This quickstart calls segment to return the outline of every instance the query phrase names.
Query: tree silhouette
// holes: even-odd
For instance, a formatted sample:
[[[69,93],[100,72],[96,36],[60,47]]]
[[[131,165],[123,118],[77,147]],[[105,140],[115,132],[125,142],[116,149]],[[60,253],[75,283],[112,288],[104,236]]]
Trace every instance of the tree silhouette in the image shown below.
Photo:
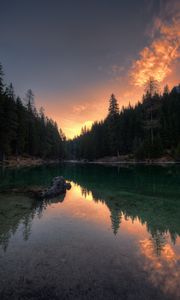
[[[1,63],[0,64],[0,95],[3,95],[4,89],[3,76],[4,76],[3,69]]]
[[[8,85],[4,92],[3,74],[2,67],[0,64],[0,160],[3,161],[10,155],[28,155],[46,158],[62,158],[64,154],[62,136],[63,136],[62,131],[59,131],[56,123],[45,116],[43,110],[37,112],[34,102],[34,95],[31,89],[28,90],[25,97],[24,104],[19,97],[16,97],[12,83]]]

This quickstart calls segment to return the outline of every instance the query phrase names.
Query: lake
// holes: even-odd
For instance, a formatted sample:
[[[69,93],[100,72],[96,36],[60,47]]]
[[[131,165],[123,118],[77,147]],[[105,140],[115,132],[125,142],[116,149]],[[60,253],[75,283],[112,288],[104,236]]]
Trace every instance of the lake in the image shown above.
[[[139,165],[109,166],[85,164],[61,164],[63,165],[41,166],[33,168],[0,169],[0,300],[24,299],[48,299],[52,300],[61,299],[134,299],[150,300],[163,299],[180,299],[180,166],[176,165],[168,166],[144,166]],[[12,188],[36,186],[49,186],[53,177],[63,175],[65,179],[71,182],[72,188],[63,195],[47,201],[40,201],[31,198],[26,195],[9,193]]]

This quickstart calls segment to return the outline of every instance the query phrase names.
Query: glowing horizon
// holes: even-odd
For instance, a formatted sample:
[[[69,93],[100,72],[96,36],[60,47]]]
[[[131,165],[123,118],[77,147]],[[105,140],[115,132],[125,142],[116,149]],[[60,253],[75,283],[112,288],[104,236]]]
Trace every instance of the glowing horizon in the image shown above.
[[[129,103],[133,105],[142,100],[142,96],[144,91],[144,87],[139,87],[133,86],[130,80],[127,84],[127,90],[122,88],[122,93],[118,91],[117,86],[114,86],[114,88],[108,87],[102,87],[97,90],[94,94],[94,99],[97,94],[97,100],[88,101],[85,103],[81,102],[75,106],[71,107],[71,105],[65,104],[62,110],[62,104],[58,105],[60,106],[57,110],[57,102],[55,101],[55,105],[50,105],[48,100],[45,107],[45,111],[47,115],[56,121],[58,125],[62,130],[65,134],[68,139],[71,139],[80,134],[82,129],[86,126],[87,129],[90,129],[92,125],[95,121],[100,121],[104,119],[107,115],[108,111],[108,102],[111,94],[114,93],[120,105],[120,109],[129,105]],[[173,78],[172,73],[171,76],[167,76],[168,80],[163,80],[159,85],[161,93],[167,83],[171,90],[173,87],[178,85],[180,81],[175,77]],[[38,98],[38,104],[43,105],[43,101]],[[87,92],[87,98],[89,93],[91,99],[92,90]]]

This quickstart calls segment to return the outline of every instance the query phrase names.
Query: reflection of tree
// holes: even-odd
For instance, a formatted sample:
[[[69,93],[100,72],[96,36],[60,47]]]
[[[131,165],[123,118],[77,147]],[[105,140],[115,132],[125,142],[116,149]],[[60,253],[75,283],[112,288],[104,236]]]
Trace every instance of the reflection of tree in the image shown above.
[[[176,233],[171,232],[170,234],[172,243],[175,245],[177,237],[178,237],[178,234]]]
[[[0,237],[0,245],[2,245],[2,250],[3,248],[4,252],[7,250],[8,246],[9,240],[11,236],[10,232],[9,232],[2,234]]]
[[[161,252],[162,252],[164,247],[166,243],[166,239],[165,234],[158,231],[154,232],[156,233],[152,233],[151,237],[152,245],[153,248],[155,253],[157,256],[161,256]]]
[[[112,229],[115,235],[117,234],[121,221],[122,215],[124,215],[125,219],[131,218],[132,222],[137,218],[142,224],[146,224],[147,230],[151,233],[155,251],[157,255],[160,255],[161,250],[166,241],[164,237],[167,232],[169,232],[172,241],[175,245],[177,235],[180,235],[180,210],[176,208],[180,205],[179,200],[171,200],[170,203],[168,199],[157,199],[143,196],[134,194],[136,195],[125,193],[117,193],[117,190],[112,192],[107,184],[99,190],[96,186],[91,190],[85,187],[81,187],[82,196],[86,197],[91,191],[93,199],[96,202],[100,201],[106,204],[110,211],[110,216],[112,225]],[[168,208],[171,204],[171,209]],[[116,193],[114,197],[113,192]]]
[[[82,187],[81,190],[82,196],[86,198],[89,194],[89,191],[85,188]]]
[[[9,239],[10,241],[11,236],[15,234],[20,224],[22,226],[23,238],[26,242],[28,240],[31,233],[32,220],[36,216],[41,217],[48,204],[53,203],[61,202],[64,200],[65,194],[60,196],[53,199],[41,201],[39,200],[35,200],[25,196],[19,196],[11,194],[12,195],[7,195],[0,199],[0,244],[5,252],[8,247]]]
[[[26,242],[29,238],[31,231],[31,222],[33,217],[32,215],[28,215],[27,217],[26,215],[23,221],[23,237]]]
[[[117,232],[119,226],[121,221],[120,219],[122,214],[126,217],[132,220],[138,219],[142,224],[146,224],[148,231],[155,237],[157,233],[162,235],[169,232],[172,240],[175,244],[176,237],[180,235],[180,202],[179,198],[180,192],[180,168],[177,166],[167,167],[135,166],[117,167],[77,164],[68,164],[61,166],[43,166],[38,168],[15,170],[5,169],[0,176],[0,189],[5,188],[10,185],[11,187],[40,185],[47,186],[55,176],[63,175],[66,179],[75,183],[81,186],[83,195],[88,195],[90,192],[94,201],[100,201],[106,204],[110,211],[113,231]],[[1,200],[0,203],[0,244],[4,235],[4,246],[9,238],[5,238],[7,232],[13,233],[17,228],[26,215],[36,214],[40,217],[47,206],[49,202],[40,202],[32,204],[25,209],[21,209],[12,205],[8,212],[1,209]],[[58,198],[50,201],[63,201],[63,196],[62,199]],[[17,212],[17,215],[13,216],[12,212]]]
[[[116,235],[120,226],[122,214],[121,211],[120,211],[117,209],[113,209],[112,211],[111,209],[111,214],[110,216],[112,225],[112,229],[115,235]]]
[[[93,200],[96,202],[100,201],[106,204],[109,209],[111,214],[110,216],[112,224],[113,233],[117,234],[121,221],[122,213],[126,219],[130,218],[133,223],[133,220],[138,219],[142,224],[146,224],[148,230],[151,234],[154,241],[157,245],[157,254],[158,252],[158,243],[163,242],[163,237],[165,233],[169,232],[172,241],[175,245],[177,235],[180,235],[180,211],[177,207],[177,204],[180,205],[179,201],[171,201],[171,210],[169,210],[169,200],[165,199],[156,199],[148,197],[144,197],[133,195],[118,195],[114,197],[110,196],[109,189],[106,195],[106,189],[102,189],[102,191],[97,190],[95,188],[91,192],[93,196]],[[86,190],[86,187],[81,190]],[[85,195],[83,191],[82,195]]]
[[[179,186],[180,174],[180,168],[172,167],[173,171],[171,169],[162,167],[154,167],[154,168],[146,166],[141,168],[139,167],[122,167],[119,169],[115,167],[91,166],[75,166],[71,165],[64,169],[64,173],[67,179],[81,186],[83,196],[90,192],[92,195],[95,202],[101,201],[101,202],[106,204],[110,211],[113,232],[117,232],[121,221],[120,218],[122,214],[127,218],[133,220],[138,219],[142,224],[146,224],[148,230],[155,238],[157,233],[157,252],[158,250],[158,242],[160,242],[160,235],[163,235],[169,232],[172,242],[175,243],[177,235],[180,235],[180,202],[177,196],[178,192],[180,194]]]
[[[23,228],[23,236],[25,240],[27,240],[29,236],[31,229],[31,221],[34,214],[31,214],[34,212],[35,208],[34,201],[26,197],[10,195],[12,196],[10,196],[7,195],[0,198],[0,246],[1,244],[3,249],[5,252],[8,246],[8,243],[11,236],[15,234],[20,224],[22,224]]]

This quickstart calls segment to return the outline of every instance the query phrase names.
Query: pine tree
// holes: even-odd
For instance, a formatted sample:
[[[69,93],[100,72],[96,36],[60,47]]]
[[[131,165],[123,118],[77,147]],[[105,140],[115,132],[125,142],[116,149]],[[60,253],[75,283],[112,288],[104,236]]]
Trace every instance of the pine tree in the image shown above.
[[[150,77],[149,81],[146,83],[145,88],[146,94],[144,97],[143,102],[144,100],[145,115],[144,128],[149,131],[150,131],[150,135],[151,145],[155,144],[154,143],[154,137],[155,131],[159,126],[159,118],[158,113],[160,106],[160,98],[158,95],[158,85],[157,81]]]
[[[114,94],[112,94],[109,101],[108,116],[108,118],[116,118],[119,114],[119,106],[117,100],[118,99],[116,99]]]
[[[27,118],[27,113],[25,108],[22,103],[21,99],[18,96],[16,100],[17,116],[17,123],[18,121],[16,136],[16,143],[15,154],[18,155],[23,154],[25,150],[26,136]]]
[[[12,100],[15,100],[15,95],[14,88],[12,83],[10,83],[9,86],[6,87],[5,91],[5,95]]]
[[[2,68],[0,65],[0,136],[0,161],[4,160],[9,154],[16,155],[28,154],[34,156],[39,156],[45,158],[59,158],[63,157],[63,148],[62,139],[56,123],[52,120],[49,120],[44,114],[43,108],[38,114],[34,102],[34,93],[29,89],[26,94],[24,106],[19,96],[16,98],[12,83],[6,87],[5,92],[4,89]]]
[[[4,161],[5,157],[6,150],[6,146],[5,142],[6,138],[6,131],[5,124],[6,120],[4,108],[4,104],[5,100],[4,96],[0,95],[0,161]]]
[[[3,69],[1,63],[0,64],[0,95],[3,95],[4,89],[3,76],[4,76]]]
[[[151,97],[152,97],[156,94],[158,93],[159,89],[159,85],[157,80],[156,80],[151,76],[147,82],[145,84],[145,93]]]
[[[30,89],[28,89],[26,93],[25,97],[24,101],[25,99],[25,103],[27,107],[27,108],[29,111],[33,111],[34,105],[34,94],[32,90]]]
[[[115,94],[112,94],[109,101],[108,116],[107,115],[108,133],[108,137],[109,141],[110,149],[112,155],[119,155],[119,149],[118,144],[119,146],[118,137],[118,129],[119,111],[119,106],[117,100],[114,95]]]
[[[169,86],[167,85],[164,87],[163,96],[165,96],[169,95]]]

